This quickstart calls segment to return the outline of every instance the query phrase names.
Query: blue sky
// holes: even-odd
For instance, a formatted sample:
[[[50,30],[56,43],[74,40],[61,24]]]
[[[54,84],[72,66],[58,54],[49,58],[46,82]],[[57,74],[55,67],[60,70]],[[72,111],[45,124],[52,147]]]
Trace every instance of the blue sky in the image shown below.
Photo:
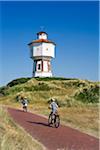
[[[69,1],[57,2],[52,1],[48,2],[36,2],[32,1],[28,2],[28,1],[24,2],[19,1],[15,2],[0,2],[1,11],[0,14],[0,31],[1,29],[0,40],[1,44],[0,49],[1,58],[0,59],[0,86],[7,84],[8,82],[17,78],[24,77],[32,77],[32,69],[33,63],[29,56],[29,48],[27,44],[36,38],[36,33],[40,31],[40,27],[44,25],[44,31],[48,33],[48,38],[56,43],[56,58],[52,60],[53,75],[59,77],[75,78],[86,79],[96,81],[98,80],[98,64],[99,42],[99,6],[98,2],[76,1],[67,2]]]

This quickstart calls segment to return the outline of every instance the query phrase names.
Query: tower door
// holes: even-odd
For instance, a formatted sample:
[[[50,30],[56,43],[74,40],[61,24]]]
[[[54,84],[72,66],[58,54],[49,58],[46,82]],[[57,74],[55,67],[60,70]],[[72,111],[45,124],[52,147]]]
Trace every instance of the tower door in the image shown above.
[[[36,70],[37,72],[41,72],[42,70],[42,61],[40,59],[38,62],[37,60],[36,66]]]

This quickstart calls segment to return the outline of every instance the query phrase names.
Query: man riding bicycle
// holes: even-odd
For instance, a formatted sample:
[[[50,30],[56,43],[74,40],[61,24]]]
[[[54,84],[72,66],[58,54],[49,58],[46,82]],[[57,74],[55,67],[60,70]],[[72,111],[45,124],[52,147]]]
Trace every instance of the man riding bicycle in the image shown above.
[[[22,97],[22,101],[21,102],[23,106],[23,112],[24,110],[27,111],[27,108],[28,102],[26,97]]]
[[[56,116],[57,112],[58,106],[56,102],[55,103],[55,98],[54,100],[52,97],[50,106],[51,110],[51,114],[55,114]]]
[[[51,108],[51,112],[48,119],[48,123],[49,127],[50,125],[54,125],[57,129],[59,127],[60,123],[60,119],[57,111],[58,107],[58,105],[55,101],[55,99],[51,99],[51,102],[49,108]]]

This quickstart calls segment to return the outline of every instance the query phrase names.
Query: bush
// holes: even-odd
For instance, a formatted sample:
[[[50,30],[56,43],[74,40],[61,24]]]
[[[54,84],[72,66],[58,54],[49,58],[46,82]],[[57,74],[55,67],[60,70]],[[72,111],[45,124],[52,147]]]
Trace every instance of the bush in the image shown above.
[[[0,94],[4,96],[5,96],[9,94],[8,91],[8,87],[4,86],[0,88]]]
[[[30,87],[24,87],[24,90],[27,91],[49,91],[51,89],[47,84],[43,83],[38,83],[38,85],[34,85]]]
[[[63,80],[61,81],[66,80],[79,80],[74,78],[69,78],[57,77],[46,77],[42,78],[36,77],[34,78],[38,81],[46,81],[59,80]]]
[[[98,103],[99,101],[99,86],[96,85],[96,86],[89,88],[85,88],[79,93],[75,95],[76,100],[82,101],[84,103]]]
[[[39,83],[38,85],[34,86],[33,85],[33,90],[36,91],[49,91],[50,89],[50,88],[47,84],[43,83]]]
[[[9,89],[9,94],[13,94],[18,93],[24,90],[24,89],[25,88],[16,86]]]
[[[7,86],[11,87],[15,85],[24,83],[31,79],[32,78],[20,78],[15,80],[14,80],[7,84]]]

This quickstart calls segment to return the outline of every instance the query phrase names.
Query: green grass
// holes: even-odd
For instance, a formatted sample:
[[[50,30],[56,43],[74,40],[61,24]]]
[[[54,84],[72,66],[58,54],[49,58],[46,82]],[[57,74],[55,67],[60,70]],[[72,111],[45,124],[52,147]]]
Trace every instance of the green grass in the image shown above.
[[[7,112],[7,111],[4,107],[0,106],[0,150],[43,150],[45,149],[40,143],[35,140],[28,134],[27,134],[25,130],[18,125],[16,124],[15,123],[10,117]]]

